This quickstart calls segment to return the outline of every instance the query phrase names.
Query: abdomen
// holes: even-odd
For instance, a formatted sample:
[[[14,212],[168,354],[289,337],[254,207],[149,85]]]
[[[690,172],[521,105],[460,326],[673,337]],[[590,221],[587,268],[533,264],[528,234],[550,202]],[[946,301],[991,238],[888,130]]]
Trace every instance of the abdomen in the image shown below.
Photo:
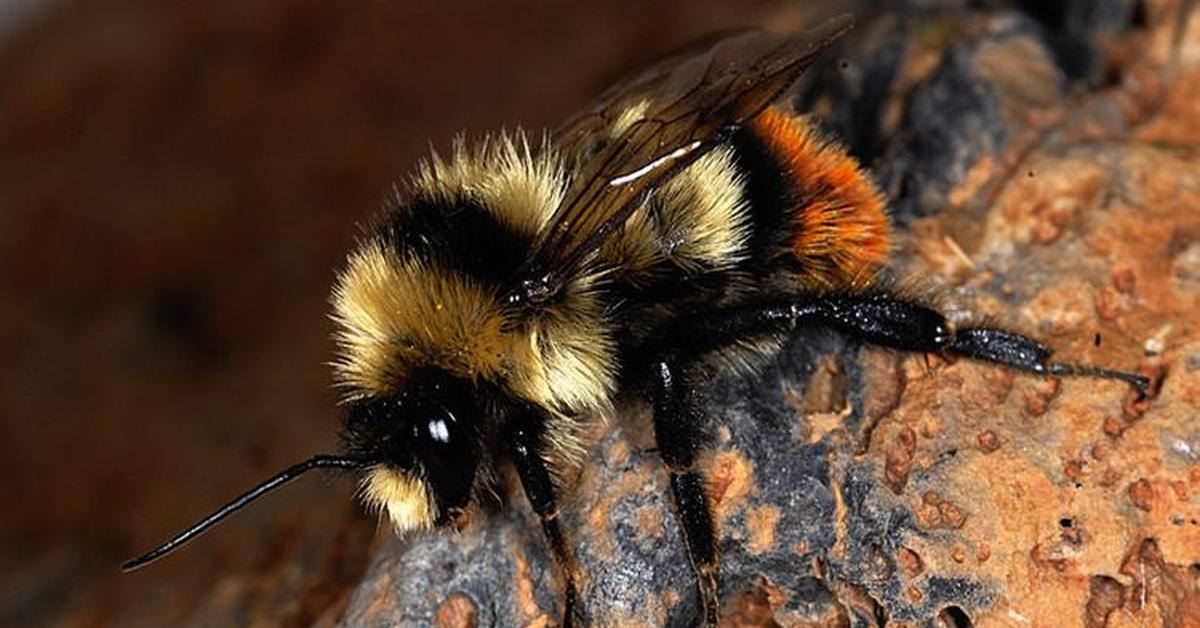
[[[840,146],[823,139],[808,119],[772,108],[767,110],[734,135],[732,141],[738,169],[742,172],[752,227],[752,237],[748,245],[762,272],[785,272],[798,290],[861,286],[870,282],[887,259],[891,248],[890,225],[882,195],[857,162]]]
[[[870,284],[890,253],[890,227],[882,195],[856,161],[837,145],[824,140],[805,118],[770,108],[732,136],[731,140],[688,168],[657,193],[600,252],[612,270],[609,288],[617,317],[622,351],[636,355],[642,345],[651,344],[679,317],[703,316],[705,311],[756,300],[777,299],[783,294],[855,289]]]
[[[727,301],[765,290],[801,291],[859,286],[869,283],[890,254],[891,237],[883,196],[856,161],[836,144],[824,140],[804,117],[769,108],[733,135],[731,139],[675,177],[629,219],[623,230],[601,249],[601,257],[609,264],[617,298],[633,306],[682,307],[694,308],[713,301]]]

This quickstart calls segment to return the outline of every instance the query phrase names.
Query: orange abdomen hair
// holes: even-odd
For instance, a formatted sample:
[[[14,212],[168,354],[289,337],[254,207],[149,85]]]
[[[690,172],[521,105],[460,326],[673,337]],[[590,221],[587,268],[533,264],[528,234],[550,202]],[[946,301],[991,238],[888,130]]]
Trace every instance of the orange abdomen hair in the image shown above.
[[[751,121],[749,128],[779,165],[785,189],[784,209],[789,219],[791,249],[800,265],[798,280],[807,287],[858,286],[870,283],[889,255],[891,242],[889,221],[882,194],[858,164],[841,146],[823,139],[807,120],[801,116],[770,108]]]

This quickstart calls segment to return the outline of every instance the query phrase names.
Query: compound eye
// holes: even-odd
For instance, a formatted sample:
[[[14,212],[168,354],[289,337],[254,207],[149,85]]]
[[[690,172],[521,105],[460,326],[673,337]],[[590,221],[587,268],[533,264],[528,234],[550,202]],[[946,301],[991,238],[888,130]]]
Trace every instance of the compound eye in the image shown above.
[[[450,442],[450,433],[449,428],[445,419],[438,418],[430,421],[427,427],[430,439],[444,444]]]
[[[456,413],[445,405],[435,404],[426,410],[428,414],[426,419],[418,421],[414,426],[414,436],[428,446],[437,449],[464,442],[467,437],[467,430],[460,413]]]
[[[482,406],[476,389],[468,382],[433,371],[415,374],[405,390],[393,396],[366,400],[351,407],[347,430],[348,448],[358,455],[375,460],[380,464],[419,479],[428,490],[440,524],[451,520],[469,504],[475,482],[477,469],[483,456],[481,437]]]
[[[411,446],[422,466],[426,480],[432,488],[439,507],[439,517],[444,518],[454,515],[452,511],[464,508],[469,501],[479,457],[479,444],[475,426],[479,418],[467,407],[457,408],[453,398],[432,400],[420,410],[413,425],[413,439]]]

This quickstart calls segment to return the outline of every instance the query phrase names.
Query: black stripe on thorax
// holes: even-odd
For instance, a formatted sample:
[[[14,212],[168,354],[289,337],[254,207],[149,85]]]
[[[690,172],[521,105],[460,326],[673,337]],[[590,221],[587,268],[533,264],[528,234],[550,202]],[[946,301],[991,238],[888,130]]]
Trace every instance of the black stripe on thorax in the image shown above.
[[[503,224],[482,205],[472,200],[460,200],[450,203],[417,198],[404,206],[389,212],[377,230],[397,253],[430,261],[442,268],[458,271],[483,283],[496,285],[509,280],[528,256],[532,245],[532,239]]]

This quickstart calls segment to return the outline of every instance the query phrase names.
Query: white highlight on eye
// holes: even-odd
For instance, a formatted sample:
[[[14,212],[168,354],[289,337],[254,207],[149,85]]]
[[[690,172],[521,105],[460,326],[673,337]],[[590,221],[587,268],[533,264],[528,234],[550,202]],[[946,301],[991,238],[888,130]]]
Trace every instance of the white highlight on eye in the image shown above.
[[[448,427],[445,421],[441,419],[437,419],[429,422],[429,430],[430,434],[433,439],[443,443],[449,443],[450,437]]]

